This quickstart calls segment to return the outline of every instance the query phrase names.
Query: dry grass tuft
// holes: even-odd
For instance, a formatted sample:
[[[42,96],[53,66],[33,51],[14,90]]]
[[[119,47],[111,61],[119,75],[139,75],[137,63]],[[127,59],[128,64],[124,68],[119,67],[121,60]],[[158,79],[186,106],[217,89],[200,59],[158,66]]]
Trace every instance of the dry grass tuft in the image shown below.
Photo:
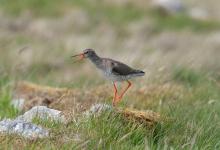
[[[141,111],[127,108],[125,109],[120,109],[118,110],[120,114],[121,114],[128,120],[138,123],[144,124],[148,126],[149,127],[151,127],[155,125],[155,124],[160,122],[161,121],[161,117],[159,113],[156,113],[150,110],[145,111]]]

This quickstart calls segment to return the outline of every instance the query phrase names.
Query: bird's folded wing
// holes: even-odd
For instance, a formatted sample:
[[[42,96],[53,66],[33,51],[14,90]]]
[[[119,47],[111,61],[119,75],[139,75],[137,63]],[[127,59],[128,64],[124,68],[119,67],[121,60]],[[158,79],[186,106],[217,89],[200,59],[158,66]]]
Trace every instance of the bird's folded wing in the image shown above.
[[[116,75],[123,75],[124,76],[129,75],[136,72],[135,71],[135,70],[128,66],[122,63],[118,63],[114,64],[114,66],[112,68],[112,73]]]

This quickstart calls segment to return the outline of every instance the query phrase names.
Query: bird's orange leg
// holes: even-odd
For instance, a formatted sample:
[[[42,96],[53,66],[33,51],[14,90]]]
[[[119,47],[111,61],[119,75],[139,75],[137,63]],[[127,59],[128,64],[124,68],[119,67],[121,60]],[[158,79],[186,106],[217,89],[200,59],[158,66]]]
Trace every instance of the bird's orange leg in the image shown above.
[[[130,81],[127,80],[128,85],[125,90],[121,93],[121,95],[116,98],[116,103],[118,103],[122,98],[131,85],[132,85]]]
[[[112,103],[114,107],[116,105],[117,95],[117,88],[115,82],[113,82],[114,88],[114,94],[113,103]]]

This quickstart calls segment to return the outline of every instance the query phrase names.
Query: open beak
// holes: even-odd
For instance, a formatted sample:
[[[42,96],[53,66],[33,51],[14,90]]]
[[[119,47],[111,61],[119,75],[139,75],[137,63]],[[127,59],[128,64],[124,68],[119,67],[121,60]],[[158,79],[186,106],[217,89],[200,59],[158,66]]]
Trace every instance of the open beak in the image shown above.
[[[72,57],[79,57],[79,60],[76,60],[79,61],[85,58],[85,54],[84,53],[80,53],[82,54],[79,54],[71,56]],[[76,62],[77,61],[75,61],[75,62]]]

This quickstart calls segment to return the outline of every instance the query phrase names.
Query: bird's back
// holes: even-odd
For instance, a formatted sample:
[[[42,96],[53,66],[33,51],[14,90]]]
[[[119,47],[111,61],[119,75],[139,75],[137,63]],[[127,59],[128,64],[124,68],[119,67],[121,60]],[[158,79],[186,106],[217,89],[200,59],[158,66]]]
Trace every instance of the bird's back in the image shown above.
[[[104,64],[100,67],[104,69],[103,70],[105,74],[109,78],[112,80],[118,80],[116,81],[126,80],[131,78],[140,76],[144,76],[145,73],[143,71],[134,69],[127,65],[121,62],[108,58],[102,58],[103,63],[101,64]]]

